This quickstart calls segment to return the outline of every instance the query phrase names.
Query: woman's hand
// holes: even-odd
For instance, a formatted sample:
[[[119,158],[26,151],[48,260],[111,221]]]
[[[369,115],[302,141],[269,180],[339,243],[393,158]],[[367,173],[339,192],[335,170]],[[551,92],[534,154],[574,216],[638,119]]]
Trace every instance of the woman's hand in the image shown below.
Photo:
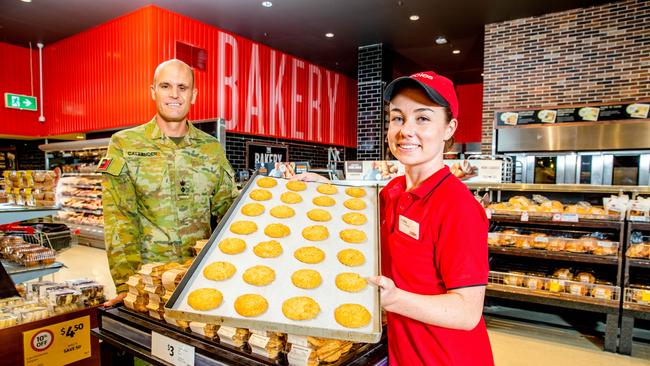
[[[318,174],[309,172],[304,173],[298,174],[289,179],[294,181],[297,180],[302,181],[317,182],[326,183],[330,183],[330,180]]]
[[[385,310],[390,311],[392,305],[396,303],[400,295],[401,290],[395,286],[394,280],[384,276],[376,276],[374,277],[368,277],[367,280],[372,284],[380,288],[380,301],[382,306]]]

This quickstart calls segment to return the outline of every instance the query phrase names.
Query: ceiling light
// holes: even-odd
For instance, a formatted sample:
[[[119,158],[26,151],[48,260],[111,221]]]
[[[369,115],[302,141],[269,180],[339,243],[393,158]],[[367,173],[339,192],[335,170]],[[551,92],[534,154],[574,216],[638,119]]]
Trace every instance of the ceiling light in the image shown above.
[[[268,1],[263,1],[261,4],[262,6],[267,7],[267,8],[272,6],[273,5],[272,2]]]
[[[29,3],[32,1],[30,0],[21,0],[21,1]]]
[[[451,52],[454,54],[460,54],[461,51],[457,49],[455,49]]]
[[[333,38],[334,36],[334,34],[330,32],[331,33],[327,33],[324,35],[328,38]]]
[[[435,41],[437,45],[442,45],[447,43],[447,39],[443,36],[438,36]]]
[[[408,18],[412,21],[416,21],[419,20],[419,16],[417,15],[412,15]]]

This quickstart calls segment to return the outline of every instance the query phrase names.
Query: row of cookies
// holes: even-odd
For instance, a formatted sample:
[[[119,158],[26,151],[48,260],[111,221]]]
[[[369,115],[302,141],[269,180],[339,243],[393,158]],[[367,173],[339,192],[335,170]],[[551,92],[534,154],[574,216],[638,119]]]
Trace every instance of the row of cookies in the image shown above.
[[[312,298],[307,296],[296,296],[284,300],[282,304],[282,312],[287,319],[297,321],[307,320],[315,318],[321,311],[320,305]],[[347,328],[359,328],[367,325],[371,319],[371,313],[363,306],[358,304],[346,303],[337,307],[334,312],[334,318],[338,324]],[[188,296],[188,305],[195,310],[202,311],[207,311],[216,309],[221,306],[223,300],[223,296],[222,292],[214,288],[200,288],[191,292]],[[256,317],[261,315],[268,310],[269,304],[265,297],[261,295],[252,293],[249,293],[238,296],[235,300],[233,305],[236,312],[243,317]]]

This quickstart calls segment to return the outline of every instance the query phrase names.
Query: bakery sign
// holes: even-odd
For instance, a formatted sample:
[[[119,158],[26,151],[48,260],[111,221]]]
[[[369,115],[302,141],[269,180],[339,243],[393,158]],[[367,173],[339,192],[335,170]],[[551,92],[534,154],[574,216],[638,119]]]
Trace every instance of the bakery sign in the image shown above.
[[[270,144],[247,142],[246,147],[246,152],[247,162],[246,167],[249,169],[254,169],[261,164],[268,163],[284,162],[288,161],[288,148],[286,145],[276,144]]]

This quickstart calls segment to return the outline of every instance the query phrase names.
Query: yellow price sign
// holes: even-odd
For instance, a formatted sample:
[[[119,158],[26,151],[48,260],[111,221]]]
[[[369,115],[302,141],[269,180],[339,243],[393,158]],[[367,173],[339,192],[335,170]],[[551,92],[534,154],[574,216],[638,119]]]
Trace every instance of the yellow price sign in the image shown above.
[[[87,358],[91,356],[90,326],[90,318],[88,315],[79,318],[50,325],[40,328],[24,332],[23,333],[24,365],[32,365],[36,366],[45,365],[51,366],[66,365]]]
[[[642,290],[642,301],[646,303],[650,303],[650,290]]]

